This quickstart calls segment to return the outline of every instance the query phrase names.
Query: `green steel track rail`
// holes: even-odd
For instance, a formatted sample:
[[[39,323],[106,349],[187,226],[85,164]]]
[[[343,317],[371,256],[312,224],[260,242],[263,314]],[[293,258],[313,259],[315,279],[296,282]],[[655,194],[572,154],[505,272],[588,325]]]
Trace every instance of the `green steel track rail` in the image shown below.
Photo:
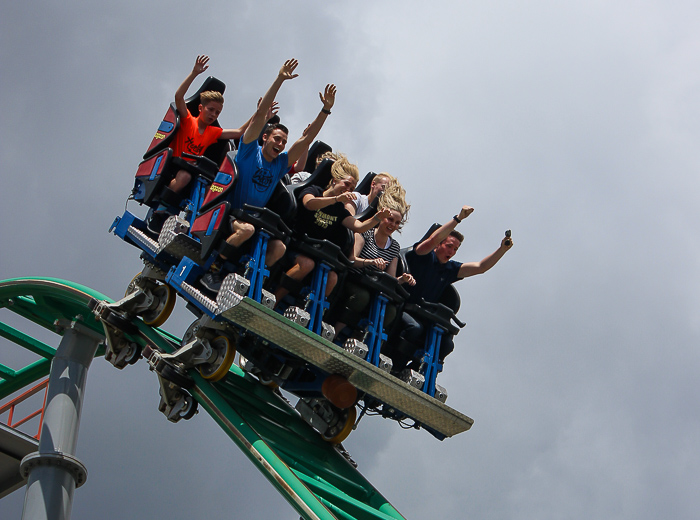
[[[303,518],[310,520],[387,520],[404,518],[367,480],[300,418],[294,409],[279,396],[234,366],[224,380],[213,384],[206,381],[194,370],[189,372],[197,384],[191,391],[198,402]],[[79,284],[52,278],[18,278],[0,281],[0,308],[5,308],[47,329],[60,332],[57,322],[78,321],[102,335],[103,330],[100,322],[95,320],[87,305],[91,298],[110,301],[108,297]],[[38,355],[40,359],[16,371],[0,362],[0,400],[47,375],[56,349],[11,326],[0,322],[0,336]],[[142,335],[132,338],[143,346],[148,342],[167,352],[172,352],[180,340],[166,332],[149,327],[140,320],[133,320]],[[105,353],[102,347],[97,355]]]

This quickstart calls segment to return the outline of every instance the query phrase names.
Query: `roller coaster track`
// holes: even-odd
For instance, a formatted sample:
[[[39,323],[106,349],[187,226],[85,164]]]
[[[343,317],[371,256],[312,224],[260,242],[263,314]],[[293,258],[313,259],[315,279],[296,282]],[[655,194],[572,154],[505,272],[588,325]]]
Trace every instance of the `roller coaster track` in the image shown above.
[[[400,519],[404,518],[351,464],[302,420],[294,409],[280,396],[251,378],[234,365],[226,377],[216,384],[205,380],[193,369],[189,374],[196,383],[190,393],[301,516],[306,519],[341,520]],[[112,301],[105,296],[87,287],[63,280],[50,278],[20,278],[0,281],[0,306],[42,327],[60,334],[62,329],[56,324],[77,322],[98,334],[104,334],[101,322],[94,320],[87,303],[92,299]],[[0,363],[0,400],[48,375],[56,349],[24,332],[0,321],[0,336],[39,356],[39,360],[16,370]],[[148,344],[171,353],[179,339],[159,329],[153,329],[137,318],[133,322],[140,333],[130,338],[143,346]],[[105,354],[102,346],[96,355]]]

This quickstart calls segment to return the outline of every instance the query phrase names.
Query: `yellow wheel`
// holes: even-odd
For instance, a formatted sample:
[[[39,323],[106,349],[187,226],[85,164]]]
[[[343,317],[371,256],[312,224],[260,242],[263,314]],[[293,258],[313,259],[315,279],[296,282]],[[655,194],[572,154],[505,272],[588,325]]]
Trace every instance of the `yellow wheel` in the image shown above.
[[[174,308],[176,300],[176,293],[167,285],[159,285],[152,291],[154,296],[158,301],[156,308],[145,313],[142,317],[145,324],[154,327],[160,327],[169,318]]]
[[[219,336],[210,342],[213,348],[217,353],[217,359],[212,363],[207,363],[199,366],[198,369],[203,378],[213,382],[218,381],[227,375],[235,357],[236,350],[227,337],[223,336]]]
[[[353,429],[357,417],[356,407],[352,407],[347,409],[343,414],[345,421],[339,431],[337,425],[333,427],[331,433],[335,435],[329,438],[324,435],[323,438],[328,442],[335,444],[343,442],[349,435]]]
[[[139,281],[142,274],[142,272],[140,272],[136,275],[135,275],[128,285],[124,296],[127,296],[136,290]]]

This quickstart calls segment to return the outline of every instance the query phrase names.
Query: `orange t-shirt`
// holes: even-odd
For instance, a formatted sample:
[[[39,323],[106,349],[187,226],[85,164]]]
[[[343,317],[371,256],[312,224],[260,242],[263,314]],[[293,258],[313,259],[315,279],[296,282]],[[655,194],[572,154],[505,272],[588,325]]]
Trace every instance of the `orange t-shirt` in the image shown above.
[[[173,157],[180,157],[183,152],[195,155],[202,155],[208,146],[216,142],[223,131],[221,127],[207,126],[202,134],[199,133],[198,124],[198,118],[193,117],[188,111],[187,117],[180,120],[180,127],[173,141]],[[192,159],[182,157],[184,160],[193,161]]]

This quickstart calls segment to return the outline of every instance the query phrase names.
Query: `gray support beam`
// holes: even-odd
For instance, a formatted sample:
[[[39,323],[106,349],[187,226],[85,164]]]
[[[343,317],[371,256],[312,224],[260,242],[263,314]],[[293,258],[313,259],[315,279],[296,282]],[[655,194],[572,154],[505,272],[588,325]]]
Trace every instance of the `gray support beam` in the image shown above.
[[[20,468],[27,481],[23,515],[23,520],[69,520],[71,515],[73,491],[85,482],[87,475],[86,468],[75,456],[81,411],[88,368],[103,337],[77,322],[56,323],[63,328],[63,337],[51,365],[45,412],[38,451],[25,457]]]

